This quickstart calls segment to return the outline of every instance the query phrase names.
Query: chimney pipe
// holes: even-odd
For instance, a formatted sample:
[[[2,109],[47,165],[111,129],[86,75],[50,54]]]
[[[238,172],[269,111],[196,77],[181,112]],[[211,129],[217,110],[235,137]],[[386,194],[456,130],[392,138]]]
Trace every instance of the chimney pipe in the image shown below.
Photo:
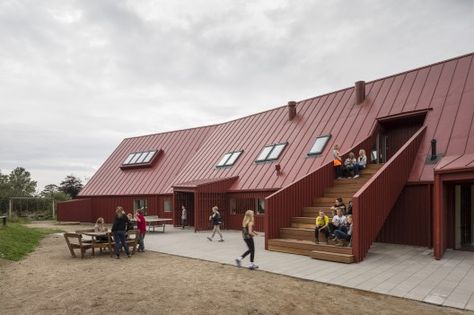
[[[431,142],[431,158],[430,156],[431,161],[433,161],[437,159],[437,152],[436,147],[437,141],[436,139],[432,139]]]
[[[288,109],[289,119],[290,121],[293,120],[294,117],[296,117],[296,102],[294,101],[289,101],[288,104]]]
[[[364,102],[366,96],[365,93],[365,81],[359,81],[355,82],[355,89],[356,101],[356,105],[358,105]]]

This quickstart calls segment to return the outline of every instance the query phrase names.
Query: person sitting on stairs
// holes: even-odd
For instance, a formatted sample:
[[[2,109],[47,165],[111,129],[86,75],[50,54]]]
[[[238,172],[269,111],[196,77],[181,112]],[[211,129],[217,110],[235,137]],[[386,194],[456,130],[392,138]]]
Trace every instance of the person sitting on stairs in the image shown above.
[[[347,220],[346,231],[342,230],[344,229],[339,229],[335,231],[335,237],[336,245],[339,246],[343,246],[346,241],[349,242],[351,241],[353,223],[352,219],[352,215],[347,215]]]
[[[348,232],[346,227],[347,221],[346,217],[342,213],[341,209],[336,209],[336,214],[332,219],[328,226],[329,232],[330,233],[332,237],[334,237],[337,230],[340,230],[344,232]]]
[[[366,168],[367,166],[367,158],[366,153],[364,149],[360,149],[362,150],[359,150],[359,157],[357,159],[357,163],[358,169],[359,171]]]
[[[350,152],[347,158],[346,158],[344,162],[344,166],[345,174],[347,178],[357,178],[359,177],[359,173],[358,162],[353,152]]]
[[[334,206],[331,207],[331,210],[336,211],[334,210],[340,209],[344,215],[346,212],[346,207],[343,201],[343,198],[341,197],[337,197],[339,198],[336,198]]]
[[[324,232],[326,236],[326,241],[329,235],[328,230],[327,228],[329,223],[329,219],[327,215],[325,215],[323,211],[320,211],[318,217],[316,217],[315,238],[315,243],[319,243],[319,236],[320,232]]]

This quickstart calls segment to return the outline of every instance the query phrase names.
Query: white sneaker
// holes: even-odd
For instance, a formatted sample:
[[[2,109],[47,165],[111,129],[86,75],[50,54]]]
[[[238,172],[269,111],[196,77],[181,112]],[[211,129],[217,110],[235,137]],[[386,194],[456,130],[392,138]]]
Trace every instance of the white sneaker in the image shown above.
[[[257,265],[253,263],[251,263],[248,268],[248,269],[253,270],[260,268],[257,266],[259,265]]]
[[[237,267],[241,267],[241,259],[237,258],[236,260],[235,258],[235,262]]]
[[[358,175],[356,175],[352,178],[357,178],[361,176],[357,174]]]

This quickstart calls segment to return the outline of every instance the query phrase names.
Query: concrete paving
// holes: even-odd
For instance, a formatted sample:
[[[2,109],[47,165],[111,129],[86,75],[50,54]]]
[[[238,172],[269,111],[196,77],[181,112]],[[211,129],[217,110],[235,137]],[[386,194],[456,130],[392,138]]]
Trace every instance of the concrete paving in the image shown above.
[[[438,305],[442,305],[469,310],[474,310],[474,252],[468,252],[448,250],[445,254],[443,259],[438,261],[433,258],[432,251],[426,248],[400,245],[377,243],[372,246],[366,259],[362,263],[348,265],[338,263],[315,260],[308,257],[264,250],[264,240],[263,235],[255,236],[256,248],[255,263],[264,271],[325,283],[332,284],[421,301]],[[200,232],[196,233],[191,229],[182,230],[168,225],[165,233],[147,233],[145,241],[146,249],[181,256],[200,259],[227,264],[234,264],[234,259],[247,250],[239,231],[223,231],[225,242],[217,242],[218,236],[211,242],[205,237],[210,236],[210,232]],[[244,261],[244,267],[249,262],[247,257]]]

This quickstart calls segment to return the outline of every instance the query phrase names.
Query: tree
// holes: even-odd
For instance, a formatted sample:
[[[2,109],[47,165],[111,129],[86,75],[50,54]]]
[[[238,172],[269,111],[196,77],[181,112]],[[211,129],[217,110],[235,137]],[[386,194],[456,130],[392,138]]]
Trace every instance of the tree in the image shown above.
[[[53,184],[49,184],[45,186],[43,190],[40,194],[42,197],[53,198],[55,193],[59,192],[59,188],[57,185]]]
[[[5,198],[10,196],[11,194],[11,187],[9,183],[9,180],[7,175],[3,175],[0,169],[0,198]]]
[[[43,190],[40,194],[41,197],[46,198],[53,199],[57,201],[63,201],[67,200],[71,198],[68,194],[62,191],[60,191],[60,187],[54,184],[50,184],[45,186]]]
[[[75,198],[79,192],[80,192],[83,187],[81,180],[72,175],[68,175],[60,184],[59,190],[69,195],[71,198]]]
[[[32,180],[30,172],[26,171],[23,167],[17,167],[9,174],[8,181],[11,188],[11,195],[17,197],[26,197],[31,196],[36,190],[37,182]]]

